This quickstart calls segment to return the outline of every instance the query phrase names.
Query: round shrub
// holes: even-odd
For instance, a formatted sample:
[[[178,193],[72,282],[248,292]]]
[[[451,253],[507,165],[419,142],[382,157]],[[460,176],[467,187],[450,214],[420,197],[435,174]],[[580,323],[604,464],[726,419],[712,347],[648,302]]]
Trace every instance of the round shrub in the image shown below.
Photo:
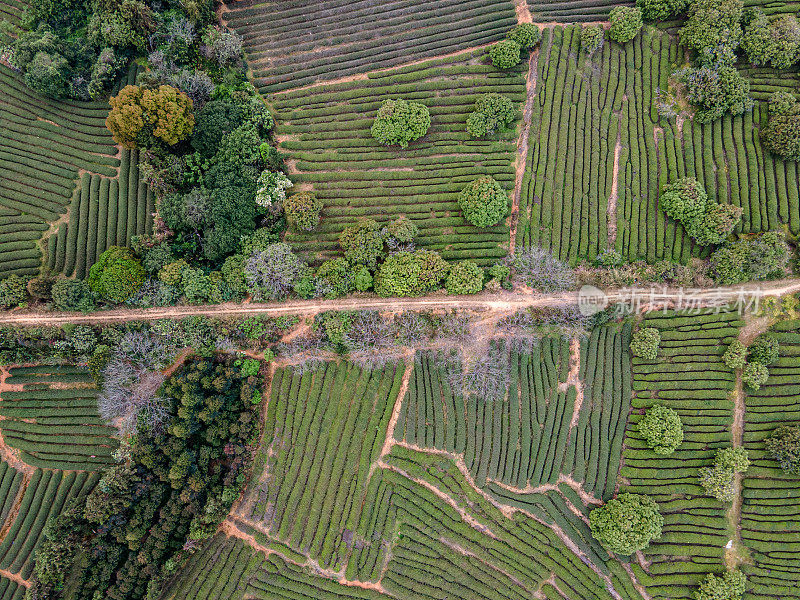
[[[729,204],[719,204],[715,202],[708,202],[704,217],[693,227],[686,229],[699,245],[715,245],[723,243],[729,236],[740,220],[743,210],[739,207]]]
[[[767,367],[760,363],[748,363],[744,368],[742,375],[742,381],[749,390],[756,391],[768,380],[769,374]]]
[[[395,100],[385,99],[379,109],[375,120],[371,128],[371,135],[383,145],[399,145],[403,148],[407,147],[409,142],[418,139],[426,134],[431,124],[429,110],[425,105],[400,99]]]
[[[656,360],[661,338],[659,330],[655,328],[643,328],[638,330],[633,334],[630,346],[630,351],[636,356],[648,360]]]
[[[339,236],[339,244],[346,259],[352,263],[374,268],[378,260],[382,256],[384,240],[378,223],[370,219],[364,219],[351,226],[346,227]]]
[[[717,465],[710,467],[704,467],[699,470],[699,475],[698,479],[707,494],[722,502],[730,502],[734,496],[734,472]]]
[[[458,202],[465,219],[475,226],[484,228],[495,225],[505,217],[508,212],[508,194],[496,180],[489,176],[483,176],[476,179],[465,187],[459,195]]]
[[[677,180],[664,188],[659,198],[659,204],[666,215],[685,224],[698,221],[704,217],[708,201],[708,197],[704,189],[697,179],[688,177]]]
[[[652,540],[660,537],[664,521],[654,500],[647,496],[628,493],[623,493],[602,506],[591,511],[589,519],[592,536],[608,551],[624,555],[629,555],[647,547]]]
[[[493,66],[499,69],[504,70],[512,68],[521,62],[521,58],[520,54],[522,49],[519,43],[511,39],[506,39],[498,42],[490,47],[488,53]]]
[[[315,229],[319,222],[323,204],[316,196],[309,192],[301,192],[285,198],[283,205],[287,222],[295,231],[311,231]]]
[[[730,345],[723,356],[723,360],[727,367],[731,369],[743,369],[746,363],[747,348],[743,343],[738,340],[734,340]]]
[[[353,280],[352,267],[344,257],[340,257],[323,262],[318,269],[316,275],[321,293],[330,299],[345,295],[353,289]]]
[[[121,90],[118,95],[110,98],[111,110],[105,122],[116,142],[127,148],[144,147],[151,145],[153,138],[172,146],[192,135],[194,124],[194,116],[192,110],[192,100],[185,94],[172,86],[162,85],[155,89],[148,89],[137,86],[129,85]]]
[[[531,23],[522,23],[507,33],[507,38],[514,41],[520,46],[521,50],[532,50],[541,41],[542,35],[540,29],[535,25]]]
[[[765,447],[774,460],[776,460],[787,474],[800,475],[800,426],[796,425],[781,425],[775,429],[771,435],[765,439]]]
[[[144,268],[139,260],[135,258],[129,248],[117,246],[112,246],[102,253],[97,261],[90,269],[87,279],[90,288],[102,298],[117,303],[122,303],[138,292],[144,283],[146,274]]]
[[[745,574],[737,570],[732,570],[719,577],[711,573],[707,574],[705,578],[700,585],[694,596],[694,600],[741,600],[746,588],[746,578]]]
[[[373,277],[368,268],[364,266],[362,266],[356,270],[353,281],[355,289],[361,292],[365,292],[372,288],[373,284]]]
[[[750,466],[750,462],[747,450],[741,447],[730,447],[717,450],[715,461],[715,465],[724,468],[729,469],[737,473],[745,473]]]
[[[440,287],[442,281],[448,273],[449,266],[438,253],[426,250],[418,250],[414,252],[401,251],[390,255],[378,270],[374,280],[375,292],[380,296],[386,297],[393,296],[417,296],[436,289]]]
[[[85,280],[68,279],[58,279],[53,285],[51,289],[52,303],[57,310],[90,312],[95,306],[94,294],[88,284]]]
[[[625,43],[633,39],[641,29],[643,25],[642,9],[635,7],[617,6],[610,11],[609,16],[610,26],[607,33],[610,39],[619,43]]]
[[[639,423],[638,427],[640,432],[644,437],[648,446],[658,454],[667,455],[671,454],[683,442],[683,432],[681,419],[675,410],[659,405],[655,405],[646,411],[645,415]]]
[[[765,334],[758,337],[750,346],[748,360],[751,363],[759,363],[766,366],[773,364],[779,358],[779,343],[776,336]]]
[[[254,293],[255,299],[276,300],[281,300],[287,297],[290,292],[302,279],[310,275],[310,269],[298,256],[293,253],[290,245],[285,243],[275,243],[269,245],[263,250],[256,251],[245,261],[244,272],[248,286]]]
[[[484,272],[475,262],[469,261],[465,261],[456,264],[451,267],[450,272],[445,283],[445,289],[450,294],[473,294],[480,292],[483,287]]]
[[[514,119],[515,113],[513,102],[509,98],[496,93],[483,94],[476,102],[475,111],[467,118],[467,130],[470,135],[477,138],[494,133],[505,128]]]
[[[401,216],[388,224],[386,228],[386,233],[387,237],[400,244],[407,244],[413,242],[414,238],[418,235],[419,229],[416,224],[405,216]]]
[[[587,54],[591,55],[598,51],[603,45],[605,38],[603,28],[596,25],[582,27],[580,39],[581,47]]]

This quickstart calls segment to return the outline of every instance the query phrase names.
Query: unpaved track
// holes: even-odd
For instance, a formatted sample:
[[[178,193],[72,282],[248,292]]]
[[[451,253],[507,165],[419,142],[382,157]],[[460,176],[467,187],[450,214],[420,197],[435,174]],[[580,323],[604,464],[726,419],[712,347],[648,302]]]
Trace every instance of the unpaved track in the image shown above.
[[[267,316],[296,315],[313,315],[323,311],[340,310],[418,311],[462,309],[480,311],[507,312],[528,308],[561,307],[577,304],[579,291],[550,294],[527,293],[523,291],[486,292],[472,296],[456,296],[436,295],[414,298],[391,298],[369,297],[332,300],[295,300],[284,302],[185,306],[139,309],[116,309],[85,314],[60,312],[8,311],[0,313],[0,324],[39,326],[72,323],[99,324],[142,320],[177,319],[195,315],[215,317],[262,315]],[[693,299],[692,308],[721,306],[758,291],[763,295],[776,296],[800,292],[800,279],[787,279],[763,283],[696,290],[684,288],[652,288],[656,293],[650,297],[650,287],[640,289],[638,295],[641,310],[654,309],[686,301],[689,296]],[[608,301],[612,303],[629,301],[632,294],[624,289],[605,290]]]

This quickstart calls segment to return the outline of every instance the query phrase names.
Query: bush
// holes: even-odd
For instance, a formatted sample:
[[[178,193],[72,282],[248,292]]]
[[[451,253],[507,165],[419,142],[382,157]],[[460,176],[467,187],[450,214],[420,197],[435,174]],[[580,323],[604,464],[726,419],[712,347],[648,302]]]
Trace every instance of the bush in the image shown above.
[[[323,262],[317,270],[316,277],[319,283],[320,292],[329,298],[334,298],[345,295],[351,291],[354,286],[352,268],[351,264],[344,258],[340,257]]]
[[[716,465],[712,467],[704,467],[699,470],[699,481],[707,494],[722,502],[729,502],[733,500],[735,491],[734,488],[734,471]]]
[[[683,442],[683,432],[681,419],[675,410],[659,405],[655,405],[646,411],[645,415],[639,423],[638,428],[645,439],[648,446],[658,454],[665,455],[671,454]]]
[[[639,32],[643,25],[643,18],[641,9],[637,7],[616,6],[609,13],[610,26],[607,32],[609,39],[623,44],[633,39]]]
[[[628,555],[647,547],[652,540],[660,537],[664,521],[654,500],[647,496],[628,493],[623,493],[602,506],[591,511],[589,521],[592,535],[607,551]]]
[[[723,243],[730,235],[741,219],[742,212],[742,208],[729,204],[718,204],[715,202],[710,202],[707,206],[705,214],[700,222],[691,233],[698,244],[703,245],[715,245]]]
[[[704,216],[708,202],[708,196],[699,181],[694,178],[687,177],[678,180],[664,187],[658,203],[667,216],[684,224],[697,222]]]
[[[740,24],[743,14],[743,0],[694,0],[689,7],[689,18],[679,32],[680,40],[683,45],[697,52],[701,61],[705,64],[719,64],[732,65],[735,61],[735,51],[741,43],[743,32]]]
[[[59,310],[88,312],[94,309],[95,305],[94,296],[91,289],[85,280],[65,279],[59,279],[53,285],[51,291],[52,299],[54,307]]]
[[[721,578],[710,573],[706,577],[701,583],[694,596],[695,600],[740,600],[745,591],[746,581],[746,576],[741,572],[736,570],[726,572]]]
[[[749,467],[750,463],[747,450],[741,447],[732,447],[717,450],[715,461],[715,466],[731,470],[735,473],[745,473]]]
[[[353,283],[356,290],[361,292],[365,292],[372,288],[373,284],[373,277],[368,268],[364,266],[357,269],[354,278]]]
[[[410,244],[418,234],[419,230],[416,224],[405,216],[401,216],[388,224],[386,228],[386,237],[398,244]]]
[[[115,303],[122,303],[138,292],[144,283],[146,273],[140,261],[134,257],[129,247],[112,246],[102,253],[97,261],[90,269],[87,279],[90,288],[100,297]]]
[[[483,271],[475,262],[469,261],[466,261],[455,264],[450,268],[450,272],[445,283],[445,289],[450,294],[474,294],[482,290],[484,277]]]
[[[449,266],[436,252],[425,250],[417,250],[413,252],[402,251],[390,255],[378,270],[374,280],[375,292],[380,296],[418,296],[439,288],[442,281],[448,273]]]
[[[758,363],[748,363],[744,368],[742,375],[742,381],[749,390],[756,391],[768,380],[769,375],[767,367],[765,365]]]
[[[707,123],[720,118],[727,113],[735,116],[740,115],[753,107],[753,100],[749,97],[750,89],[749,82],[732,66],[720,62],[698,67],[684,69],[674,74],[678,80],[685,84],[687,91],[687,98],[695,107],[695,120],[701,123]]]
[[[757,363],[768,366],[774,363],[779,358],[779,344],[778,340],[775,336],[768,334],[763,334],[756,338],[756,340],[750,345],[749,350],[748,362],[753,363]]]
[[[148,147],[152,145],[154,138],[172,146],[190,136],[194,126],[194,116],[192,112],[192,101],[187,95],[173,87],[162,85],[153,90],[127,84],[118,94],[110,99],[111,110],[106,120],[106,124],[116,142],[127,148]]]
[[[580,38],[581,47],[587,54],[592,55],[599,50],[603,45],[605,37],[603,29],[601,26],[594,25],[582,26]]]
[[[400,99],[395,100],[385,99],[379,109],[375,120],[371,128],[372,137],[384,145],[400,145],[402,149],[407,147],[409,142],[420,138],[426,134],[431,124],[429,110],[425,105]]]
[[[204,105],[196,116],[196,121],[191,140],[192,146],[204,156],[210,157],[215,154],[223,136],[230,133],[242,125],[245,121],[247,116],[244,107],[239,104],[226,100],[212,100]]]
[[[41,301],[49,301],[52,297],[52,288],[56,280],[53,276],[45,273],[38,277],[34,278],[29,281],[27,286],[29,294],[31,295],[33,299]]]
[[[476,179],[465,187],[459,195],[458,202],[465,219],[475,226],[484,228],[496,225],[508,212],[508,194],[499,183],[489,176],[483,176]]]
[[[720,501],[727,502],[732,501],[734,497],[734,479],[735,473],[745,473],[750,464],[747,451],[742,447],[721,449],[717,450],[713,466],[701,468],[699,472],[699,481],[707,493]]]
[[[767,123],[761,130],[761,139],[765,147],[771,152],[787,160],[800,161],[800,105],[794,96],[787,92],[774,92],[770,98],[769,107],[769,115]]]
[[[245,261],[244,272],[248,286],[253,290],[255,299],[278,300],[284,300],[299,281],[310,274],[310,269],[300,258],[293,253],[291,247],[285,243],[276,243],[268,246],[263,250],[256,251]]]
[[[641,328],[634,333],[630,344],[630,350],[636,356],[648,360],[656,360],[661,338],[659,330],[655,328]]]
[[[364,219],[351,226],[346,227],[339,236],[339,244],[347,260],[355,264],[374,268],[378,260],[383,254],[383,246],[384,242],[380,227],[374,220]]]
[[[300,192],[289,197],[284,200],[284,207],[287,223],[296,231],[311,231],[315,229],[319,222],[320,218],[320,213],[323,206],[321,201],[316,196],[309,192]]]
[[[505,39],[494,44],[489,48],[488,53],[493,66],[499,69],[504,70],[512,68],[521,62],[521,53],[522,49],[519,43],[511,39]]]
[[[800,59],[800,25],[795,15],[788,14],[776,17],[771,21],[760,8],[756,7],[749,10],[749,21],[745,27],[742,42],[742,47],[751,63],[758,66],[764,66],[771,63],[774,68],[781,69],[786,69],[790,67]]]
[[[723,356],[723,360],[727,367],[731,369],[743,369],[746,363],[747,348],[743,343],[738,340],[734,340],[730,345]]]
[[[513,258],[508,260],[515,280],[540,292],[551,293],[568,290],[576,285],[575,273],[566,263],[558,260],[548,251],[542,248],[532,246],[525,248],[518,248]]]
[[[685,11],[689,3],[688,0],[636,0],[636,6],[641,9],[644,20],[649,22],[666,20]]]
[[[467,130],[470,135],[477,138],[492,134],[503,129],[514,120],[515,113],[513,102],[508,98],[496,93],[483,94],[475,103],[475,111],[467,118]]]
[[[796,425],[781,425],[775,429],[771,435],[765,439],[765,447],[774,460],[776,460],[787,474],[794,475],[800,474],[800,426]]]
[[[507,33],[507,38],[517,43],[523,51],[533,49],[540,43],[542,35],[540,29],[535,25],[531,23],[522,23]]]
[[[753,280],[763,280],[775,277],[781,277],[787,272],[791,255],[791,250],[782,231],[770,231],[757,236],[738,240],[720,248],[710,256],[710,274],[719,285],[730,285]]]
[[[256,204],[267,209],[278,209],[284,206],[284,202],[286,198],[286,190],[294,185],[286,175],[280,172],[274,172],[266,170],[260,174],[258,181],[258,187],[255,198]]]
[[[17,306],[25,301],[27,282],[17,274],[13,274],[1,280],[0,281],[0,308],[8,309]]]

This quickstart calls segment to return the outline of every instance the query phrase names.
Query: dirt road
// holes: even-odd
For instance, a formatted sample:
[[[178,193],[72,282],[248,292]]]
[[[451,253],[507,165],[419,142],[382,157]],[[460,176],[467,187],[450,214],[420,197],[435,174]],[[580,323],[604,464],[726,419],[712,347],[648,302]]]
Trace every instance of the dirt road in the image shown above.
[[[638,311],[677,305],[688,308],[718,306],[737,301],[743,297],[777,296],[800,291],[800,279],[787,279],[763,283],[706,289],[664,288],[649,287],[591,291],[588,295],[585,290],[551,294],[544,294],[522,291],[485,292],[474,296],[458,296],[436,295],[414,298],[389,298],[369,297],[332,300],[294,300],[285,302],[180,306],[140,309],[116,309],[85,314],[42,311],[7,311],[0,314],[0,324],[37,325],[57,325],[67,323],[108,323],[138,320],[177,319],[193,315],[213,316],[217,317],[259,315],[275,316],[288,315],[312,315],[323,311],[338,310],[419,311],[450,309],[464,309],[481,311],[508,312],[531,307],[555,307],[575,304],[592,295],[603,297],[610,303],[635,301]]]

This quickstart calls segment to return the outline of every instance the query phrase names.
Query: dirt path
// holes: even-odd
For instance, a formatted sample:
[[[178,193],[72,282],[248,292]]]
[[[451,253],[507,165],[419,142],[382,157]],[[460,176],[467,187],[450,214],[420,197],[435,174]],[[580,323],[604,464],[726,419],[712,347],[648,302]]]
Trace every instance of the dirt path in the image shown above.
[[[526,0],[514,0],[515,10],[518,23],[532,23],[533,19]]]
[[[549,294],[528,293],[521,291],[486,292],[467,297],[438,294],[414,298],[391,298],[369,297],[332,300],[293,300],[288,302],[176,306],[140,309],[116,309],[85,314],[43,311],[7,311],[0,313],[0,324],[34,325],[39,326],[73,323],[101,324],[139,320],[178,319],[194,315],[214,317],[262,315],[266,316],[297,315],[314,315],[320,312],[334,310],[421,311],[456,309],[498,312],[510,312],[526,308],[561,307],[577,304],[580,296],[578,291]],[[723,306],[750,294],[777,296],[800,291],[800,279],[787,279],[777,281],[697,290],[693,290],[694,308]],[[687,289],[659,287],[638,288],[637,299],[648,301],[649,308],[674,307],[675,302],[687,299]],[[626,302],[631,299],[631,290],[609,289],[604,292],[609,303]]]
[[[523,182],[526,168],[529,144],[529,137],[536,92],[538,67],[539,47],[531,53],[528,63],[528,71],[526,81],[526,99],[523,109],[523,115],[520,133],[518,137],[515,165],[515,185],[513,194],[510,221],[510,230],[509,253],[513,254],[515,250],[516,239]]]
[[[617,232],[617,208],[619,177],[619,164],[622,146],[621,141],[621,112],[619,118],[618,133],[614,151],[614,155],[612,177],[612,186],[607,205],[607,224],[608,248],[613,248],[615,244]]]
[[[371,476],[382,461],[384,457],[388,455],[395,444],[394,433],[395,429],[400,413],[414,367],[414,362],[413,358],[414,350],[410,349],[404,354],[405,366],[405,370],[402,379],[401,384],[387,429],[386,437],[377,461],[370,466],[369,476]]]
[[[742,505],[742,473],[736,473],[734,477],[734,498],[726,514],[729,529],[732,537],[725,552],[725,560],[728,568],[734,568],[744,561],[746,553],[742,546],[740,525]],[[732,447],[742,447],[746,413],[745,394],[742,378],[742,372],[739,368],[736,372],[736,379],[735,388],[733,393],[734,407],[733,423],[731,429]],[[759,317],[754,315],[747,315],[745,326],[740,329],[738,339],[745,345],[751,344],[758,336],[767,331],[775,319],[768,316]]]
[[[4,577],[11,580],[21,586],[26,588],[30,588],[31,582],[25,579],[23,579],[19,573],[12,573],[6,570],[0,569],[0,576]]]

